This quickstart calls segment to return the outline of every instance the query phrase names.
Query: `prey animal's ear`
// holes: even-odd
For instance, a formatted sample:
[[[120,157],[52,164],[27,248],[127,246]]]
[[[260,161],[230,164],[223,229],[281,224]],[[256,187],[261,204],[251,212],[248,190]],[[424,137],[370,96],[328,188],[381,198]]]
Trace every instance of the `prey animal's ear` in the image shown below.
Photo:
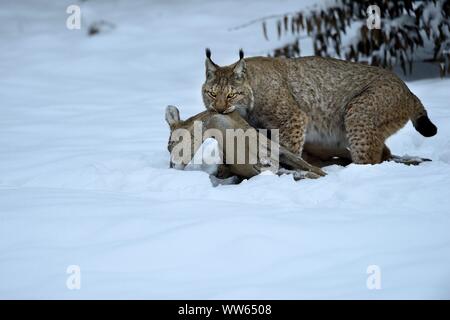
[[[180,122],[180,116],[179,111],[177,107],[172,105],[170,105],[166,107],[165,116],[166,122],[170,125],[168,126],[172,127],[179,122]]]
[[[206,75],[207,79],[214,75],[214,72],[217,70],[218,66],[218,65],[213,62],[211,58],[211,52],[209,48],[206,48],[205,53],[206,51],[206,59],[205,63],[206,69]]]
[[[234,68],[234,72],[235,74],[238,78],[242,78],[245,74],[246,70],[246,64],[244,58],[244,53],[242,49],[240,49],[239,52],[239,61],[235,64]]]

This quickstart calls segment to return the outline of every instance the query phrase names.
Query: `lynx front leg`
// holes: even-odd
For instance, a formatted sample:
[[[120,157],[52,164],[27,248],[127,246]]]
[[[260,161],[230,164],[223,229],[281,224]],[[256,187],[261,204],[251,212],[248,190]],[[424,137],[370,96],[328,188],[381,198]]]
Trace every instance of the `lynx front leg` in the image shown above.
[[[301,156],[303,148],[305,141],[305,137],[308,120],[308,116],[295,105],[293,105],[286,108],[280,108],[283,112],[278,120],[280,133],[280,144],[286,148],[293,153]]]
[[[308,163],[301,157],[305,141],[306,129],[308,122],[308,117],[294,102],[291,104],[287,104],[279,106],[275,113],[271,115],[275,121],[268,123],[269,127],[279,129],[280,159],[280,163],[289,168],[299,171],[296,178],[301,179],[298,177],[307,178],[314,178],[327,175],[321,169]],[[304,170],[309,174],[302,174],[299,172]]]

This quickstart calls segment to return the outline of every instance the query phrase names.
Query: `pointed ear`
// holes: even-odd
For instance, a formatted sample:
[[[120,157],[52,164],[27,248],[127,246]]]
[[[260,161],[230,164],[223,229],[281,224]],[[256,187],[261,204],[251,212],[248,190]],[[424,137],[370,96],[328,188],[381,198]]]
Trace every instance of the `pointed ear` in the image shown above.
[[[242,59],[238,61],[234,67],[233,71],[237,78],[241,78],[245,75],[246,71],[246,64],[244,59]]]
[[[234,72],[235,74],[238,78],[242,78],[244,75],[246,71],[246,64],[244,59],[244,53],[242,49],[240,49],[239,52],[239,60],[236,64],[234,68]]]
[[[206,48],[206,58],[205,62],[206,72],[206,77],[207,79],[214,75],[214,74],[218,67],[211,59],[211,52],[209,48]]]
[[[180,122],[180,116],[178,108],[172,105],[170,105],[166,107],[165,116],[166,122],[170,125],[168,126],[172,127],[179,122]]]
[[[209,59],[206,59],[205,63],[206,71],[206,75],[208,79],[208,76],[213,75],[214,73],[217,69],[216,65]]]

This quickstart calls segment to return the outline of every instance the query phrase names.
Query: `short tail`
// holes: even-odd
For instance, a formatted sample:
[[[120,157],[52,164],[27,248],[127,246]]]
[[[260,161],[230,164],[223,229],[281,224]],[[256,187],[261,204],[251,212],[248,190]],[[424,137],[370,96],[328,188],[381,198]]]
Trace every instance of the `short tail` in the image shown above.
[[[437,128],[430,120],[424,107],[420,101],[417,97],[413,95],[413,102],[414,106],[413,113],[411,117],[411,120],[416,130],[422,135],[426,137],[431,137],[437,134]]]

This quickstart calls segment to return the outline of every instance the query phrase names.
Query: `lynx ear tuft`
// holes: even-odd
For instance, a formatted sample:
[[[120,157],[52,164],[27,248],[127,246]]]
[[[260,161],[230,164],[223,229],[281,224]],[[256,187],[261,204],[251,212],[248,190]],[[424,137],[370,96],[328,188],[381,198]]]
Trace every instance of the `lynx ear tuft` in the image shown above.
[[[206,54],[206,59],[205,63],[206,71],[206,77],[207,79],[211,79],[214,73],[217,69],[218,67],[211,59],[211,52],[209,48],[206,48],[205,52]]]
[[[244,52],[242,48],[239,50],[239,57],[241,61],[244,57]]]
[[[208,48],[207,47],[205,51],[206,55],[206,59],[207,57],[206,61],[210,63],[213,67],[217,68],[218,66],[212,61],[211,56],[211,50]]]
[[[180,122],[180,116],[179,111],[177,107],[172,105],[170,105],[166,107],[165,115],[165,119],[166,121],[169,125],[171,127]]]

